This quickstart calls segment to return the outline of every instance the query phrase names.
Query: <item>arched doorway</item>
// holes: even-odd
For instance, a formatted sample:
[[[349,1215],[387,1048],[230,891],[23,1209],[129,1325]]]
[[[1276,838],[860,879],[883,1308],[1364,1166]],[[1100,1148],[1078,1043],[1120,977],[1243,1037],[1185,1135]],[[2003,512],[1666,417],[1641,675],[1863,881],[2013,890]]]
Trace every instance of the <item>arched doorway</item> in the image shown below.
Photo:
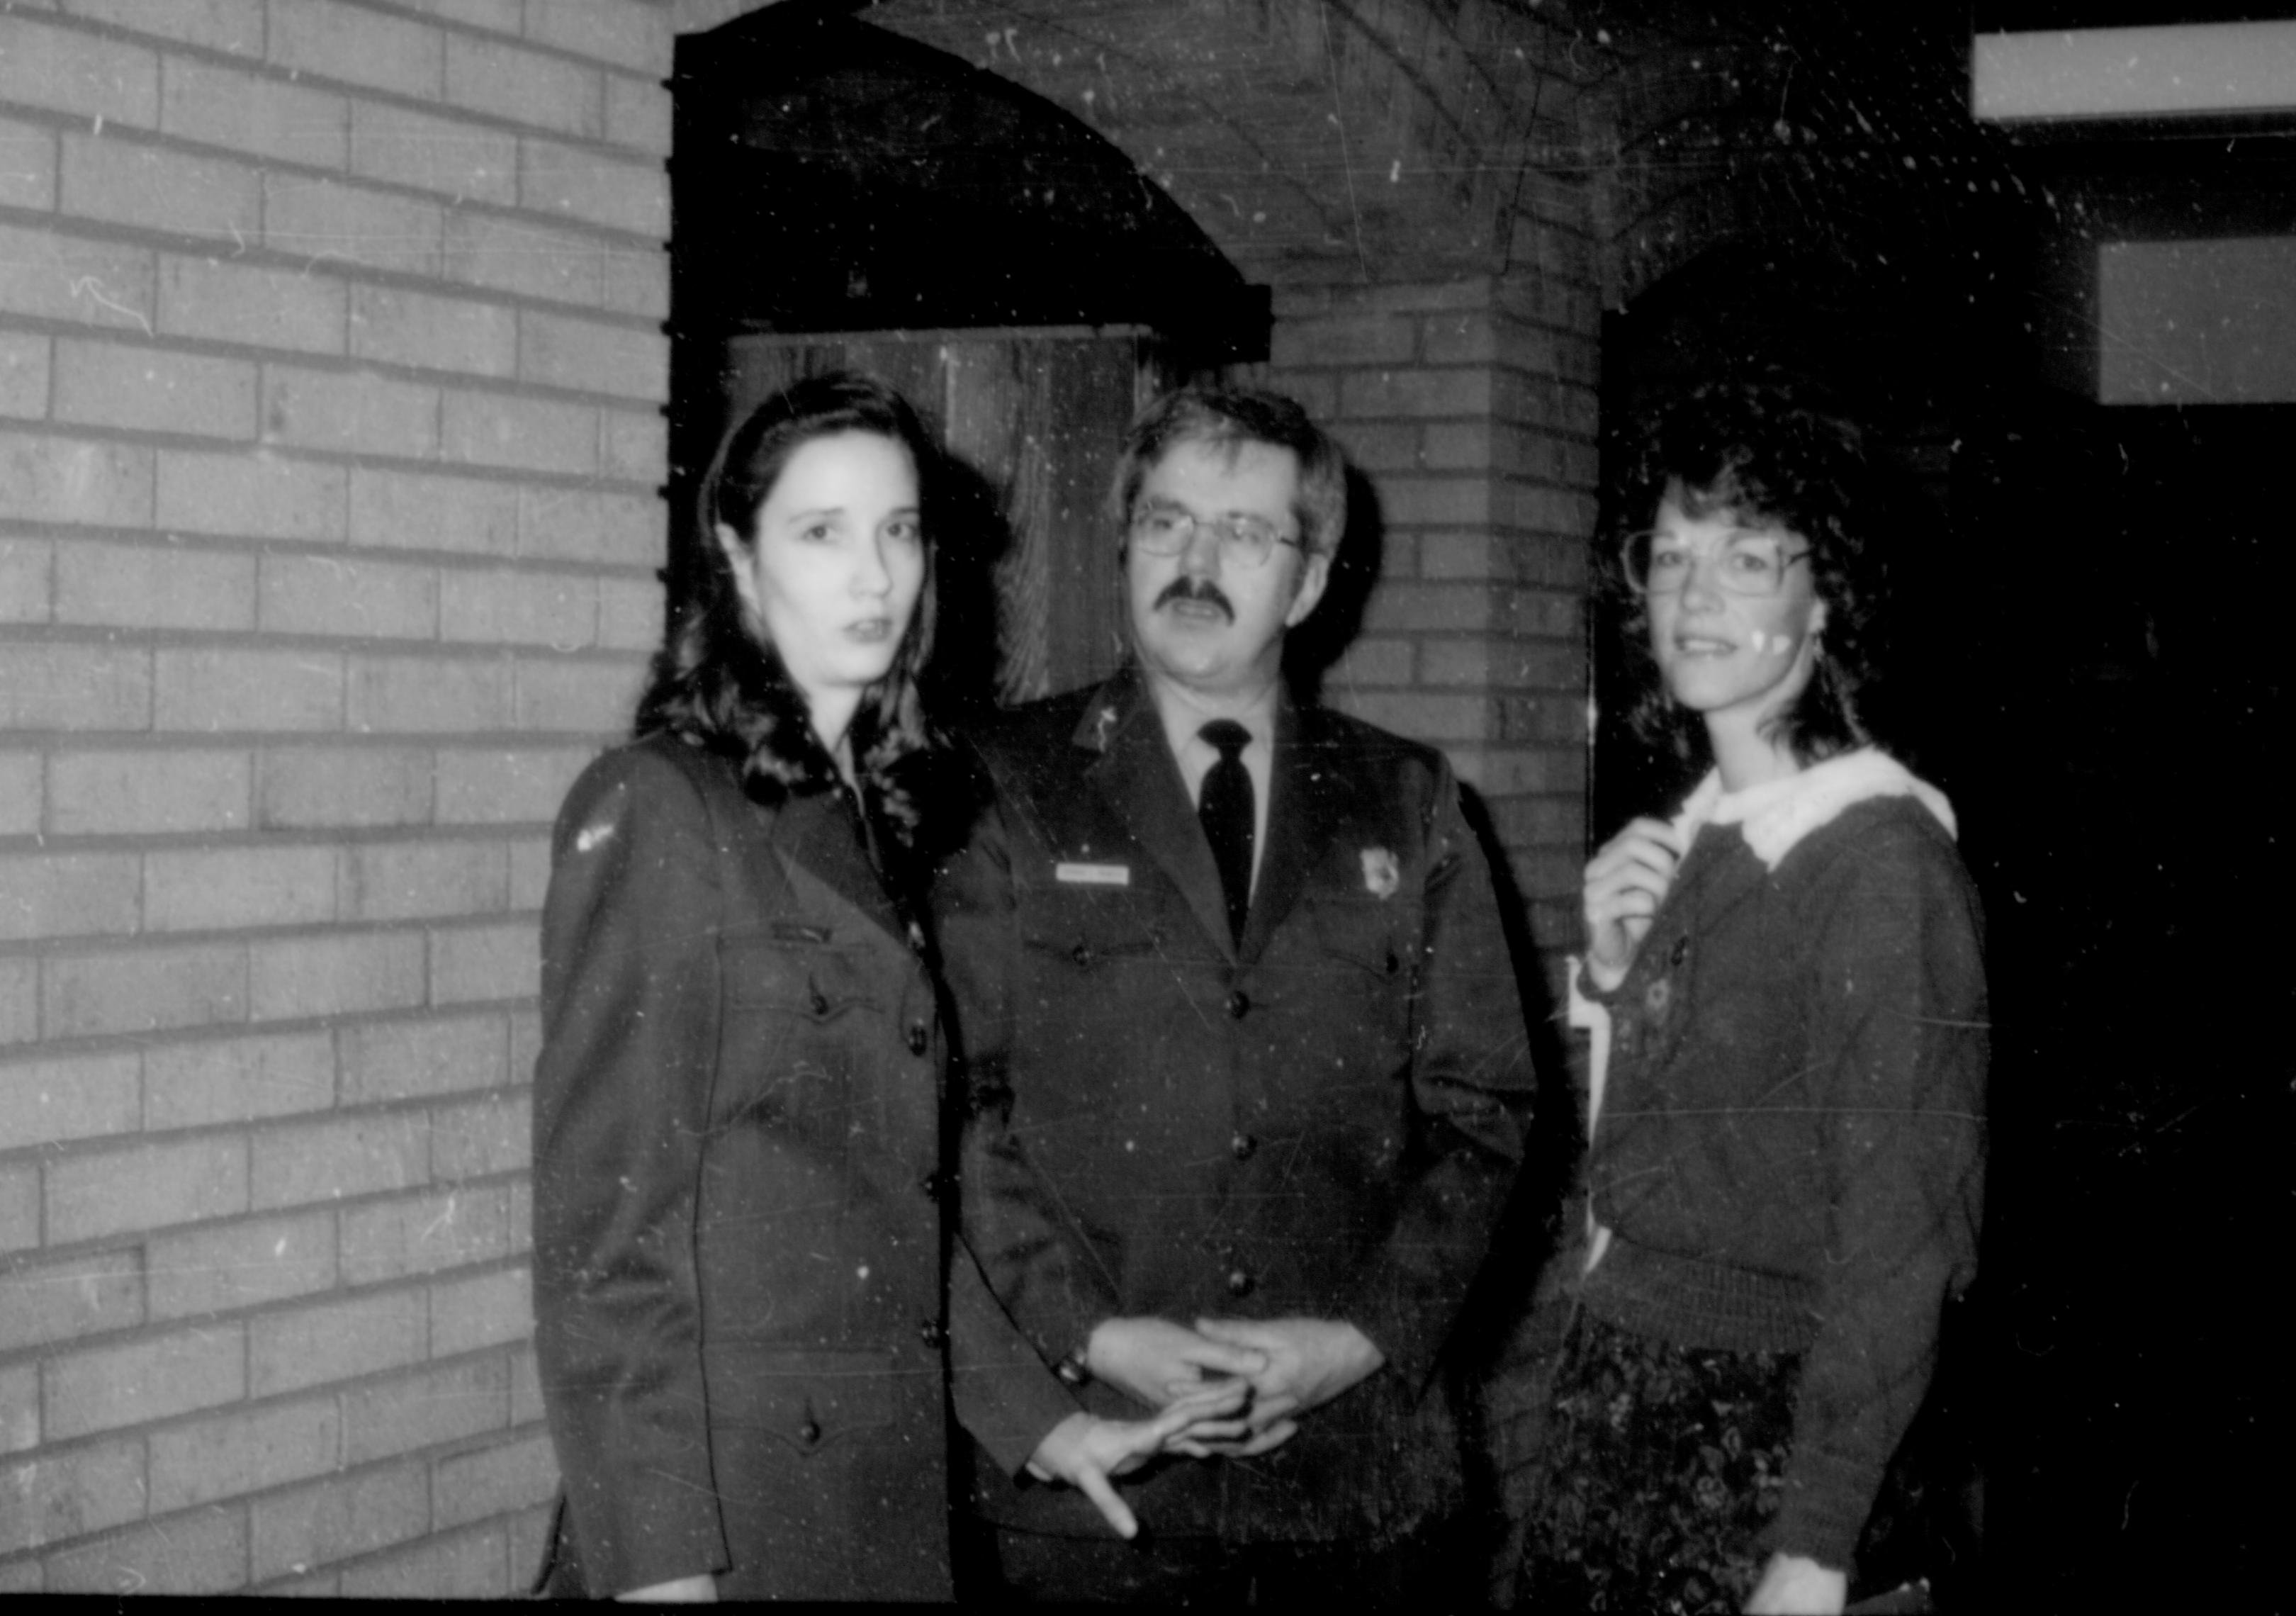
[[[1269,312],[1266,290],[1247,285],[1196,226],[1114,146],[1056,107],[965,62],[844,16],[838,6],[789,3],[679,42],[674,83],[672,505],[680,513],[725,422],[796,376],[842,365],[878,373],[938,418],[955,455],[978,477],[972,520],[942,535],[959,621],[996,620],[997,633],[951,636],[943,687],[955,700],[1021,700],[1107,673],[1121,656],[1121,619],[1101,504],[1119,434],[1140,402],[1170,382],[1265,356]],[[668,583],[674,610],[693,554],[689,521],[675,521]]]

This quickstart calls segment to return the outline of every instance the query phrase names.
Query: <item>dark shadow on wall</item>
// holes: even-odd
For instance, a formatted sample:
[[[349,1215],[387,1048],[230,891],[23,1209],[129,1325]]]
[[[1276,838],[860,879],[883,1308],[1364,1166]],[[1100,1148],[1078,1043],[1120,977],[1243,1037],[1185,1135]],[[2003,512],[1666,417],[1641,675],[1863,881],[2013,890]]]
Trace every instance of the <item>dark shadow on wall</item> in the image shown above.
[[[1375,487],[1365,473],[1351,464],[1346,468],[1347,509],[1345,526],[1332,562],[1324,598],[1308,619],[1287,634],[1283,649],[1283,670],[1296,694],[1304,701],[1318,699],[1324,677],[1360,633],[1368,602],[1381,577],[1385,545],[1384,520]]]

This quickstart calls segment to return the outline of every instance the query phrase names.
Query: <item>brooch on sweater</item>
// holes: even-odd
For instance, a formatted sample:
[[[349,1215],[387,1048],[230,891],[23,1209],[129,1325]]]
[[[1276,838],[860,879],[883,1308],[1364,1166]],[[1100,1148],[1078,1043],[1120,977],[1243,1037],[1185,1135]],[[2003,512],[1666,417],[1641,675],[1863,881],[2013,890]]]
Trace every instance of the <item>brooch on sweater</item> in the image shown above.
[[[1382,899],[1391,897],[1398,888],[1400,876],[1399,867],[1393,852],[1382,848],[1364,849],[1361,857],[1365,890],[1374,897]]]

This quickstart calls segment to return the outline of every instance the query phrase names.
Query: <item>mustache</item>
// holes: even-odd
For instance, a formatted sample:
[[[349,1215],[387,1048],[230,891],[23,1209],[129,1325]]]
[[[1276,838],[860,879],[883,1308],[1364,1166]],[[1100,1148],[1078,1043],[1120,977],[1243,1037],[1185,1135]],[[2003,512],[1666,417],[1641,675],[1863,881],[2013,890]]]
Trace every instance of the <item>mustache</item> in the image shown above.
[[[1218,607],[1233,624],[1236,615],[1233,605],[1217,586],[1209,580],[1181,577],[1174,579],[1156,598],[1152,610],[1159,610],[1177,600],[1194,601]]]

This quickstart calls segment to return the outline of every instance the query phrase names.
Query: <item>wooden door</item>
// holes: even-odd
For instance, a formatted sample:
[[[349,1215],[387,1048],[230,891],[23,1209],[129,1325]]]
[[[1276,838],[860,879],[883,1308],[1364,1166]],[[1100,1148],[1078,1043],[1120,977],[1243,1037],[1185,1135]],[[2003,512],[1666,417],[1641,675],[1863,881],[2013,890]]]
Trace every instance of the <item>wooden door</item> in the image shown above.
[[[1120,577],[1106,497],[1122,435],[1139,406],[1177,377],[1154,335],[1139,327],[912,333],[741,334],[725,341],[713,398],[697,399],[681,463],[698,472],[719,432],[776,390],[802,376],[843,366],[873,374],[902,390],[939,430],[955,462],[960,486],[937,540],[940,610],[935,684],[941,700],[960,708],[985,701],[1011,704],[1103,677],[1121,662],[1125,644]]]

